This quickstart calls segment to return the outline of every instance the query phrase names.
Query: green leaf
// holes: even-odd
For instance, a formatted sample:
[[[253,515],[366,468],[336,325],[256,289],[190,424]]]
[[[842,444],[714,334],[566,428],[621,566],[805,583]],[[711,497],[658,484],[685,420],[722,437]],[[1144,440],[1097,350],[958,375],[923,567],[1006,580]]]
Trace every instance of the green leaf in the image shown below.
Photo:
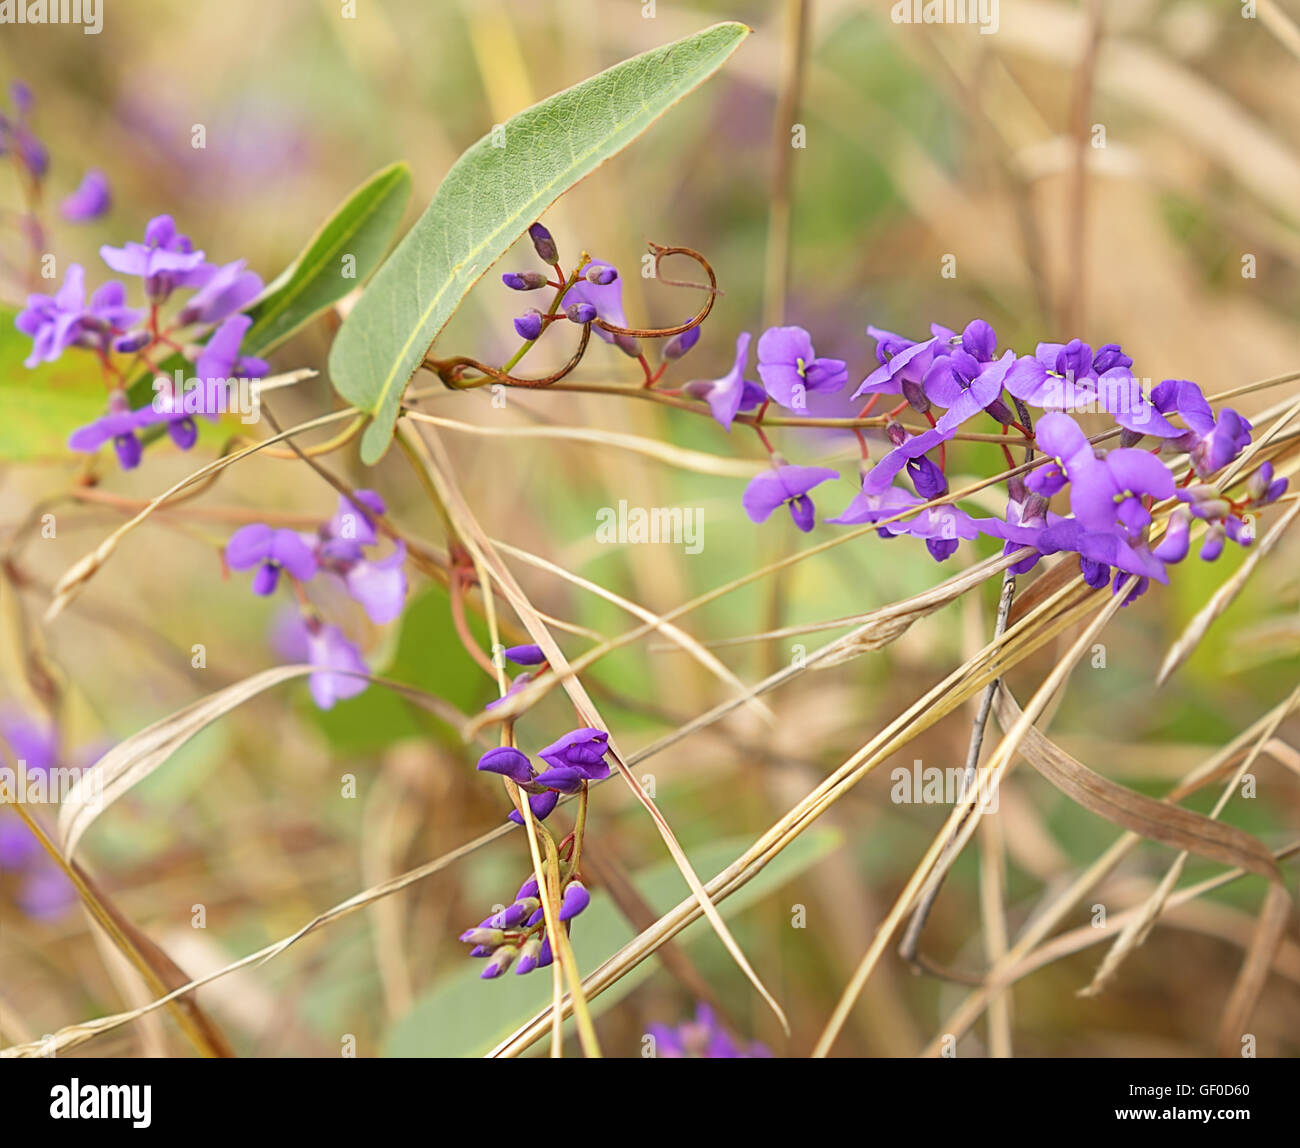
[[[750,31],[740,23],[724,23],[623,62],[512,117],[503,127],[504,146],[495,146],[487,135],[464,153],[449,172],[424,213],[376,275],[341,328],[332,347],[329,364],[334,386],[348,401],[375,416],[362,439],[362,460],[373,465],[390,443],[401,394],[435,340],[470,288],[544,210],[594,169],[628,145],[669,108],[715,72]]]
[[[69,351],[61,360],[29,369],[23,363],[32,348],[32,340],[14,327],[15,309],[0,306],[0,460],[14,462],[68,457],[66,441],[72,431],[105,413],[106,391],[95,355],[79,350]]]
[[[255,320],[243,343],[244,354],[264,355],[368,278],[386,253],[410,195],[411,179],[407,164],[397,163],[378,171],[359,187],[321,227],[303,252],[268,288],[259,301],[247,313]],[[342,260],[345,255],[355,258],[355,275],[344,278]]]
[[[391,1057],[480,1057],[551,1001],[551,982],[548,973],[517,976],[510,972],[488,984],[479,979],[483,962],[466,959],[461,968],[423,995],[389,1033],[384,1054]],[[835,830],[814,829],[799,837],[751,881],[718,906],[724,917],[734,916],[820,860],[841,843]],[[605,893],[596,892],[588,909],[576,921],[571,938],[580,970],[586,975],[635,936],[633,930]],[[656,913],[664,914],[681,901],[686,890],[676,864],[667,860],[638,874],[633,881]],[[719,872],[750,846],[749,838],[714,842],[689,852],[698,873]],[[610,1008],[656,971],[659,963],[653,957],[642,962],[589,1003],[594,1017]],[[697,921],[675,937],[675,944],[690,945],[713,935],[705,922]]]

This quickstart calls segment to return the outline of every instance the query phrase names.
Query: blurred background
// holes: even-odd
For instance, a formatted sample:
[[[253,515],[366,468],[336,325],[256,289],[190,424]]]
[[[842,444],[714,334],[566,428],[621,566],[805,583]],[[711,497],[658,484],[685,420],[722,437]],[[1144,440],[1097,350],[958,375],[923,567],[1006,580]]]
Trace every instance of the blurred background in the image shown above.
[[[635,275],[647,239],[701,250],[724,289],[698,345],[667,378],[714,378],[730,368],[736,334],[777,316],[809,327],[820,354],[846,358],[854,384],[875,366],[868,322],[914,337],[983,316],[1022,354],[1040,340],[1122,343],[1142,377],[1192,379],[1211,393],[1300,370],[1300,106],[1295,99],[1300,8],[1191,0],[1060,3],[1001,0],[995,34],[967,25],[896,24],[886,2],[366,1],[346,20],[336,0],[176,5],[136,0],[110,5],[98,37],[65,27],[2,27],[0,71],[33,87],[32,125],[50,150],[53,201],[98,166],[113,185],[114,210],[90,227],[51,224],[50,248],[101,280],[98,246],[138,238],[148,218],[166,211],[215,260],[245,259],[270,282],[346,194],[380,166],[404,158],[415,176],[409,225],[462,149],[527,105],[627,57],[730,18],[755,29],[723,71],[545,216],[567,261],[582,249],[623,268],[628,319],[669,324],[695,309],[699,297]],[[259,696],[199,736],[95,823],[78,854],[120,910],[196,978],[292,933],[335,903],[453,850],[500,823],[509,806],[453,729],[377,687],[322,714],[299,681]],[[67,613],[42,627],[49,586],[124,519],[121,505],[59,504],[56,538],[32,537],[6,555],[0,698],[8,712],[42,718],[41,673],[57,680],[62,759],[86,761],[147,724],[276,662],[277,601],[255,600],[220,564],[232,508],[328,518],[336,494],[301,463],[253,457],[194,502],[135,531]],[[479,1054],[549,1000],[546,975],[479,984],[456,936],[510,896],[530,868],[525,841],[511,835],[303,939],[268,964],[219,979],[199,997],[241,1055],[335,1056],[352,1036],[359,1056]],[[835,531],[796,539],[783,515],[756,529],[740,513],[741,479],[694,474],[612,448],[515,439],[508,444],[442,431],[465,495],[488,532],[660,613]],[[1105,636],[1104,666],[1082,664],[1049,726],[1060,745],[1113,780],[1158,796],[1291,693],[1300,664],[1297,539],[1285,540],[1175,678],[1157,691],[1153,675],[1171,641],[1242,559],[1234,547],[1215,565],[1191,562],[1117,619]],[[873,774],[740,897],[728,920],[795,1028],[788,1041],[703,923],[685,933],[680,946],[738,1036],[806,1056],[878,925],[949,810],[890,801],[891,769],[962,765],[971,722],[957,714]],[[988,639],[997,589],[991,587],[921,622],[891,647],[773,693],[774,728],[740,713],[647,762],[658,802],[704,877],[713,875],[906,706]],[[1168,913],[1102,996],[1079,998],[1106,947],[1086,947],[1024,978],[1010,995],[1015,1054],[1045,1056],[1207,1056],[1264,891],[1251,877]],[[0,870],[0,1033],[8,1045],[148,1000],[135,977],[74,904],[32,895],[30,870]],[[918,544],[866,537],[688,614],[682,625],[706,642],[863,612],[922,590],[993,550],[985,540],[938,568]],[[1003,788],[998,822],[1010,935],[1120,834],[1020,766]],[[435,398],[425,409],[484,426],[591,425],[730,457],[762,459],[753,436],[657,406],[575,394],[512,394],[504,412],[476,391]],[[624,748],[636,750],[727,696],[716,679],[656,638],[614,653],[590,671],[591,691]],[[444,588],[414,573],[405,618],[383,629],[348,615],[371,664],[473,713],[496,689],[456,641]],[[914,1056],[970,990],[913,973],[891,954],[872,978],[835,1054]],[[617,782],[593,793],[591,833],[661,911],[687,895],[651,823]],[[1259,759],[1257,797],[1232,801],[1224,818],[1281,849],[1300,829],[1300,724],[1288,719]],[[597,1026],[607,1055],[638,1056],[647,1024],[686,1020],[695,994],[653,960],[602,1005]],[[525,241],[479,284],[438,342],[439,352],[502,362],[518,344],[509,320],[523,308],[497,273],[536,266]],[[985,968],[977,848],[971,846],[936,903],[922,950],[969,972]],[[704,548],[599,545],[595,514],[618,503],[703,508]],[[381,491],[402,528],[443,547],[440,523],[398,451],[368,471],[350,448],[327,460],[346,481]],[[322,319],[274,353],[273,368],[323,372],[269,404],[283,426],[340,405],[325,372],[332,322]],[[1290,929],[1254,1019],[1261,1056],[1300,1053],[1300,946]],[[518,563],[514,571],[540,610],[606,638],[634,625],[614,604]],[[82,463],[58,453],[0,471],[0,535],[71,484]],[[819,510],[837,513],[852,496],[856,443],[846,434],[783,431],[777,444],[791,461],[838,466],[845,478],[820,490]],[[131,475],[103,465],[104,488],[126,500],[151,498],[221,448],[214,430],[189,457],[162,445]],[[170,1017],[160,1012],[80,1046],[90,1056],[189,1055]],[[1112,914],[1142,901],[1175,855],[1146,843],[1096,893]],[[584,972],[634,933],[602,899],[573,929]],[[715,652],[749,683],[798,654],[786,640],[727,644]],[[573,726],[568,703],[554,695],[520,725],[526,747],[542,746]],[[602,343],[579,368],[591,382],[637,382],[637,364]],[[1002,467],[995,447],[966,444],[951,453],[953,485]],[[1022,703],[1072,637],[1010,675]],[[1289,381],[1237,403],[1247,415],[1298,393]],[[958,1043],[959,1056],[989,1053],[982,1020]],[[770,244],[788,233],[788,280],[772,272]],[[846,390],[811,413],[850,414]],[[1221,871],[1193,857],[1184,884]],[[562,637],[571,658],[593,638]]]

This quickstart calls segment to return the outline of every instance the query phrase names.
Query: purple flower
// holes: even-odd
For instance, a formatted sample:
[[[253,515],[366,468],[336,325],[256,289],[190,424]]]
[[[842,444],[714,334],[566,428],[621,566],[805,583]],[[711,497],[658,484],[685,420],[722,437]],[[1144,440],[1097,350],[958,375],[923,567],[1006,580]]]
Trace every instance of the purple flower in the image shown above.
[[[728,432],[738,412],[755,408],[763,401],[765,394],[762,387],[743,378],[751,337],[748,332],[743,332],[737,337],[735,361],[732,368],[726,375],[714,380],[697,380],[687,384],[682,390],[694,397],[703,399],[708,402],[714,418]]]
[[[1274,467],[1271,462],[1265,461],[1259,467],[1246,481],[1247,494],[1254,506],[1264,506],[1276,501],[1287,489],[1289,481],[1286,477],[1273,479]]]
[[[554,768],[569,768],[577,770],[584,779],[599,780],[609,776],[610,768],[605,759],[608,748],[608,732],[598,729],[585,727],[572,731],[539,752],[538,756]]]
[[[255,566],[259,568],[253,583],[253,591],[261,596],[274,593],[281,568],[287,570],[293,578],[305,582],[314,577],[318,568],[317,558],[310,545],[296,532],[286,529],[277,529],[265,524],[257,523],[242,527],[231,536],[225,550],[226,563],[234,570],[245,570]]]
[[[1233,408],[1224,408],[1216,418],[1200,387],[1187,380],[1166,380],[1153,390],[1152,399],[1157,408],[1163,412],[1177,411],[1189,429],[1178,436],[1173,445],[1189,453],[1193,468],[1202,479],[1232,462],[1251,441],[1253,426]]]
[[[587,304],[594,308],[596,317],[614,326],[629,327],[623,308],[621,278],[617,276],[608,283],[595,283],[585,277],[579,279],[564,295],[561,304],[566,309],[574,304]],[[640,352],[638,341],[634,337],[623,335],[614,335],[597,326],[593,329],[595,334],[605,341],[617,346],[631,357],[636,357]],[[595,270],[598,274],[605,269],[614,270],[613,265],[599,260],[595,260],[588,264],[587,274]]]
[[[877,340],[876,355],[880,366],[865,379],[851,397],[855,400],[865,395],[874,393],[919,395],[924,377],[936,358],[951,353],[954,334],[951,330],[934,325],[932,329],[932,338],[919,342],[913,342],[890,332],[871,326],[867,328],[867,334]]]
[[[1076,339],[1067,344],[1039,343],[1034,357],[1019,358],[1006,379],[1007,391],[1024,402],[1053,411],[1065,411],[1088,407],[1110,414],[1120,425],[1134,434],[1171,439],[1180,433],[1142,393],[1140,383],[1131,373],[1132,360],[1115,344],[1106,344],[1094,355],[1089,346]]]
[[[929,551],[936,561],[943,561],[957,549],[960,541],[974,539],[980,532],[975,520],[954,505],[928,508],[900,521],[887,523],[877,531],[883,537],[907,535],[924,539]],[[864,479],[864,486],[840,515],[825,521],[833,524],[856,525],[876,522],[893,517],[913,507],[923,505],[922,500],[893,485],[882,492],[867,488]]]
[[[386,503],[379,493],[366,489],[359,489],[354,492],[355,502],[344,495],[340,495],[336,512],[323,529],[323,537],[328,541],[354,543],[359,547],[377,544],[378,536],[372,520],[383,516],[386,512]]]
[[[69,450],[93,454],[109,441],[113,443],[120,465],[125,470],[133,469],[141,463],[143,448],[136,432],[158,420],[150,407],[133,410],[129,409],[127,396],[124,391],[116,390],[110,396],[108,413],[73,432],[68,441]]]
[[[154,303],[163,302],[188,272],[193,272],[204,263],[204,252],[194,250],[189,239],[177,231],[172,216],[164,215],[151,219],[146,227],[143,244],[129,241],[121,249],[106,245],[100,248],[100,256],[110,268],[119,273],[144,278],[148,298]]]
[[[662,352],[662,358],[666,361],[673,361],[679,359],[689,352],[697,343],[701,334],[701,325],[698,324],[670,338],[664,346]]]
[[[100,218],[110,210],[112,202],[110,188],[105,173],[98,168],[87,171],[78,187],[63,200],[59,211],[64,219],[70,222],[88,222]]]
[[[257,297],[264,286],[258,274],[245,270],[246,260],[238,260],[223,266],[206,264],[195,272],[202,271],[201,282],[189,284],[198,286],[199,290],[187,301],[178,314],[177,321],[180,325],[217,323],[240,311]]]
[[[371,621],[377,624],[387,624],[401,615],[408,587],[404,566],[406,555],[405,541],[398,540],[391,554],[378,561],[365,559],[351,563],[342,575],[349,595],[364,608]]]
[[[935,405],[946,408],[933,429],[946,439],[951,437],[963,423],[982,411],[987,411],[1003,424],[1013,421],[1011,413],[1002,400],[1003,385],[1015,361],[1014,352],[1009,350],[997,361],[982,361],[962,348],[936,360],[926,375],[923,386],[926,397]],[[972,340],[973,345],[980,346],[979,340]]]
[[[54,295],[33,294],[28,297],[26,308],[14,319],[16,328],[33,339],[33,351],[24,364],[30,368],[43,361],[54,361],[73,344],[96,346],[107,349],[114,333],[119,333],[140,320],[144,312],[125,307],[125,287],[116,281],[106,282],[95,291],[87,306],[85,298],[84,269],[78,264],[69,264],[63,285]]]
[[[803,328],[794,326],[768,328],[760,338],[758,344],[758,370],[768,395],[787,409],[802,410],[806,408],[806,394],[811,393],[831,393],[840,390],[847,381],[847,365],[841,360],[816,357],[810,334]]]
[[[530,341],[535,340],[540,337],[543,327],[543,314],[536,309],[531,309],[514,320],[513,325],[516,332],[521,338]]]
[[[1048,513],[1048,499],[1030,490],[1019,475],[1008,481],[1009,492],[1005,520],[994,518],[974,520],[981,532],[1004,540],[1003,556],[1008,556],[1025,546],[1037,547],[1040,535],[1050,522],[1061,521],[1060,516]],[[1040,551],[1021,560],[1008,569],[1011,574],[1017,575],[1026,573],[1036,565],[1042,556]]]
[[[761,1044],[754,1041],[744,1050],[733,1040],[716,1018],[711,1008],[703,1003],[699,1003],[694,1022],[686,1022],[674,1029],[660,1024],[649,1025],[647,1031],[654,1039],[654,1054],[656,1058],[770,1058],[772,1053]]]
[[[588,777],[583,769],[571,766],[557,766],[539,773],[534,780],[536,784],[561,793],[574,794],[580,792]],[[609,768],[605,766],[604,776],[608,776]]]
[[[270,368],[264,360],[253,357],[241,357],[239,353],[242,341],[253,321],[248,315],[236,314],[223,321],[213,334],[196,359],[196,376],[207,384],[236,377],[255,378],[263,377]]]
[[[368,688],[368,680],[355,674],[368,674],[368,669],[357,647],[347,639],[336,626],[313,621],[308,623],[308,663],[318,670],[309,676],[309,688],[316,705],[323,710],[328,710],[338,701],[356,696]]]
[[[533,773],[528,757],[516,748],[504,746],[488,751],[479,758],[476,768],[481,771],[492,772],[506,776],[520,784],[532,783]]]
[[[792,519],[802,532],[811,531],[815,520],[815,508],[808,492],[819,484],[839,477],[838,472],[829,468],[791,465],[782,463],[755,476],[747,486],[742,497],[742,505],[749,518],[756,523],[764,523],[777,507],[788,503]]]
[[[321,567],[342,579],[349,595],[363,607],[373,622],[383,624],[396,619],[401,613],[408,587],[404,566],[406,554],[405,542],[399,540],[391,554],[382,560],[372,560],[365,555],[364,547],[378,543],[378,534],[371,520],[386,513],[386,505],[381,496],[370,490],[358,490],[355,494],[356,503],[341,495],[336,513],[319,531],[316,552]]]
[[[880,459],[863,480],[863,490],[878,494],[890,489],[897,475],[927,453],[950,439],[955,431],[939,431],[936,426],[914,437],[899,427],[897,432],[893,432],[894,423],[891,427],[891,437],[896,443],[895,447]],[[900,442],[895,436],[900,431],[904,436]]]

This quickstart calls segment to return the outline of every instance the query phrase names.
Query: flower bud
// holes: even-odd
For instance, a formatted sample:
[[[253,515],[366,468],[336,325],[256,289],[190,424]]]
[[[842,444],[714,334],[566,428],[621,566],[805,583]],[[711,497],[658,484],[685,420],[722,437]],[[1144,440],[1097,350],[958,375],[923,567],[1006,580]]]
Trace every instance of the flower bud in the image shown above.
[[[516,896],[516,900],[523,900],[532,897],[539,897],[539,885],[536,877],[533,876],[528,878],[520,888]]]
[[[922,414],[926,413],[930,407],[930,402],[921,385],[911,380],[903,379],[900,383],[900,390],[912,409]]]
[[[520,947],[517,963],[514,971],[516,975],[524,975],[536,968],[539,960],[543,941],[535,937],[530,939]]]
[[[538,645],[520,645],[504,649],[504,654],[507,659],[518,665],[528,666],[541,664],[546,662],[546,657]]]
[[[492,979],[499,976],[507,970],[513,963],[519,951],[516,947],[509,945],[503,945],[494,951],[487,965],[480,974],[481,979]]]
[[[902,446],[907,441],[908,433],[900,423],[894,422],[890,422],[886,427],[886,433],[892,444],[896,447]]]
[[[548,282],[547,278],[544,274],[536,272],[507,272],[502,275],[502,281],[508,287],[517,291],[530,291],[545,287]]]
[[[606,286],[614,282],[618,277],[617,271],[613,266],[594,264],[586,270],[585,277],[588,282],[600,286]]]
[[[520,337],[530,341],[535,340],[540,336],[543,328],[543,316],[538,310],[532,309],[515,319],[513,325]]]
[[[592,304],[585,302],[576,302],[565,308],[565,315],[570,321],[580,324],[586,324],[595,320],[597,316],[596,308]]]
[[[486,752],[481,757],[477,765],[478,770],[500,774],[522,784],[530,783],[533,778],[532,768],[528,758],[516,748],[503,746]]]
[[[680,358],[693,348],[700,338],[701,328],[699,324],[669,339],[662,351],[663,360],[672,361]]]
[[[460,935],[459,940],[463,943],[479,946],[495,947],[501,945],[504,939],[504,932],[500,929],[480,926],[466,931]]]
[[[590,902],[590,894],[580,881],[572,881],[564,891],[559,912],[559,921],[566,921],[582,913]]]
[[[113,343],[113,348],[116,352],[129,354],[137,352],[147,346],[152,341],[152,337],[147,330],[137,330],[128,332],[116,338]]]
[[[551,234],[539,221],[529,227],[528,232],[538,256],[543,262],[552,265],[557,263],[559,258],[557,247]]]

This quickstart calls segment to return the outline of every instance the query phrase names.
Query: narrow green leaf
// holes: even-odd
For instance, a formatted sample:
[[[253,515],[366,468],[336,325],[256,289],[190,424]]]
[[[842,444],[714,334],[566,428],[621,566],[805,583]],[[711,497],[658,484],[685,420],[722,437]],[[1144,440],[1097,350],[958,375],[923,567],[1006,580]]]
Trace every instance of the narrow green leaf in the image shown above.
[[[264,355],[365,280],[385,255],[411,192],[411,177],[406,163],[397,163],[380,170],[361,185],[323,225],[297,259],[268,288],[261,299],[248,312],[254,321],[244,341],[245,354]],[[345,278],[343,260],[348,255],[356,261]]]
[[[362,440],[362,460],[373,464],[388,448],[402,391],[468,290],[552,202],[646,130],[657,118],[716,71],[750,31],[741,23],[724,23],[623,62],[512,117],[495,137],[485,136],[464,153],[449,172],[424,213],[377,274],[338,333],[329,358],[334,386],[349,402],[375,415]]]
[[[72,431],[105,413],[106,390],[94,354],[72,350],[57,362],[28,369],[23,362],[32,349],[32,340],[13,327],[17,312],[10,307],[0,307],[0,461],[18,462],[68,457],[66,441]]]
[[[480,1057],[551,1001],[550,971],[519,976],[509,972],[495,982],[485,983],[478,978],[484,962],[466,959],[463,966],[423,995],[389,1033],[384,1054],[391,1057]],[[724,917],[734,916],[816,863],[840,844],[840,834],[830,829],[813,829],[792,843],[750,882],[718,906]],[[596,892],[589,907],[576,922],[571,937],[580,971],[587,974],[634,937],[634,932],[605,893]],[[666,913],[682,899],[681,873],[673,862],[665,860],[633,878],[641,894],[657,913]],[[701,874],[718,873],[751,845],[749,838],[715,842],[689,852],[693,863]],[[589,1003],[594,1017],[610,1008],[656,971],[658,963],[653,959],[644,961]],[[692,945],[714,935],[698,920],[675,938],[675,944]]]

